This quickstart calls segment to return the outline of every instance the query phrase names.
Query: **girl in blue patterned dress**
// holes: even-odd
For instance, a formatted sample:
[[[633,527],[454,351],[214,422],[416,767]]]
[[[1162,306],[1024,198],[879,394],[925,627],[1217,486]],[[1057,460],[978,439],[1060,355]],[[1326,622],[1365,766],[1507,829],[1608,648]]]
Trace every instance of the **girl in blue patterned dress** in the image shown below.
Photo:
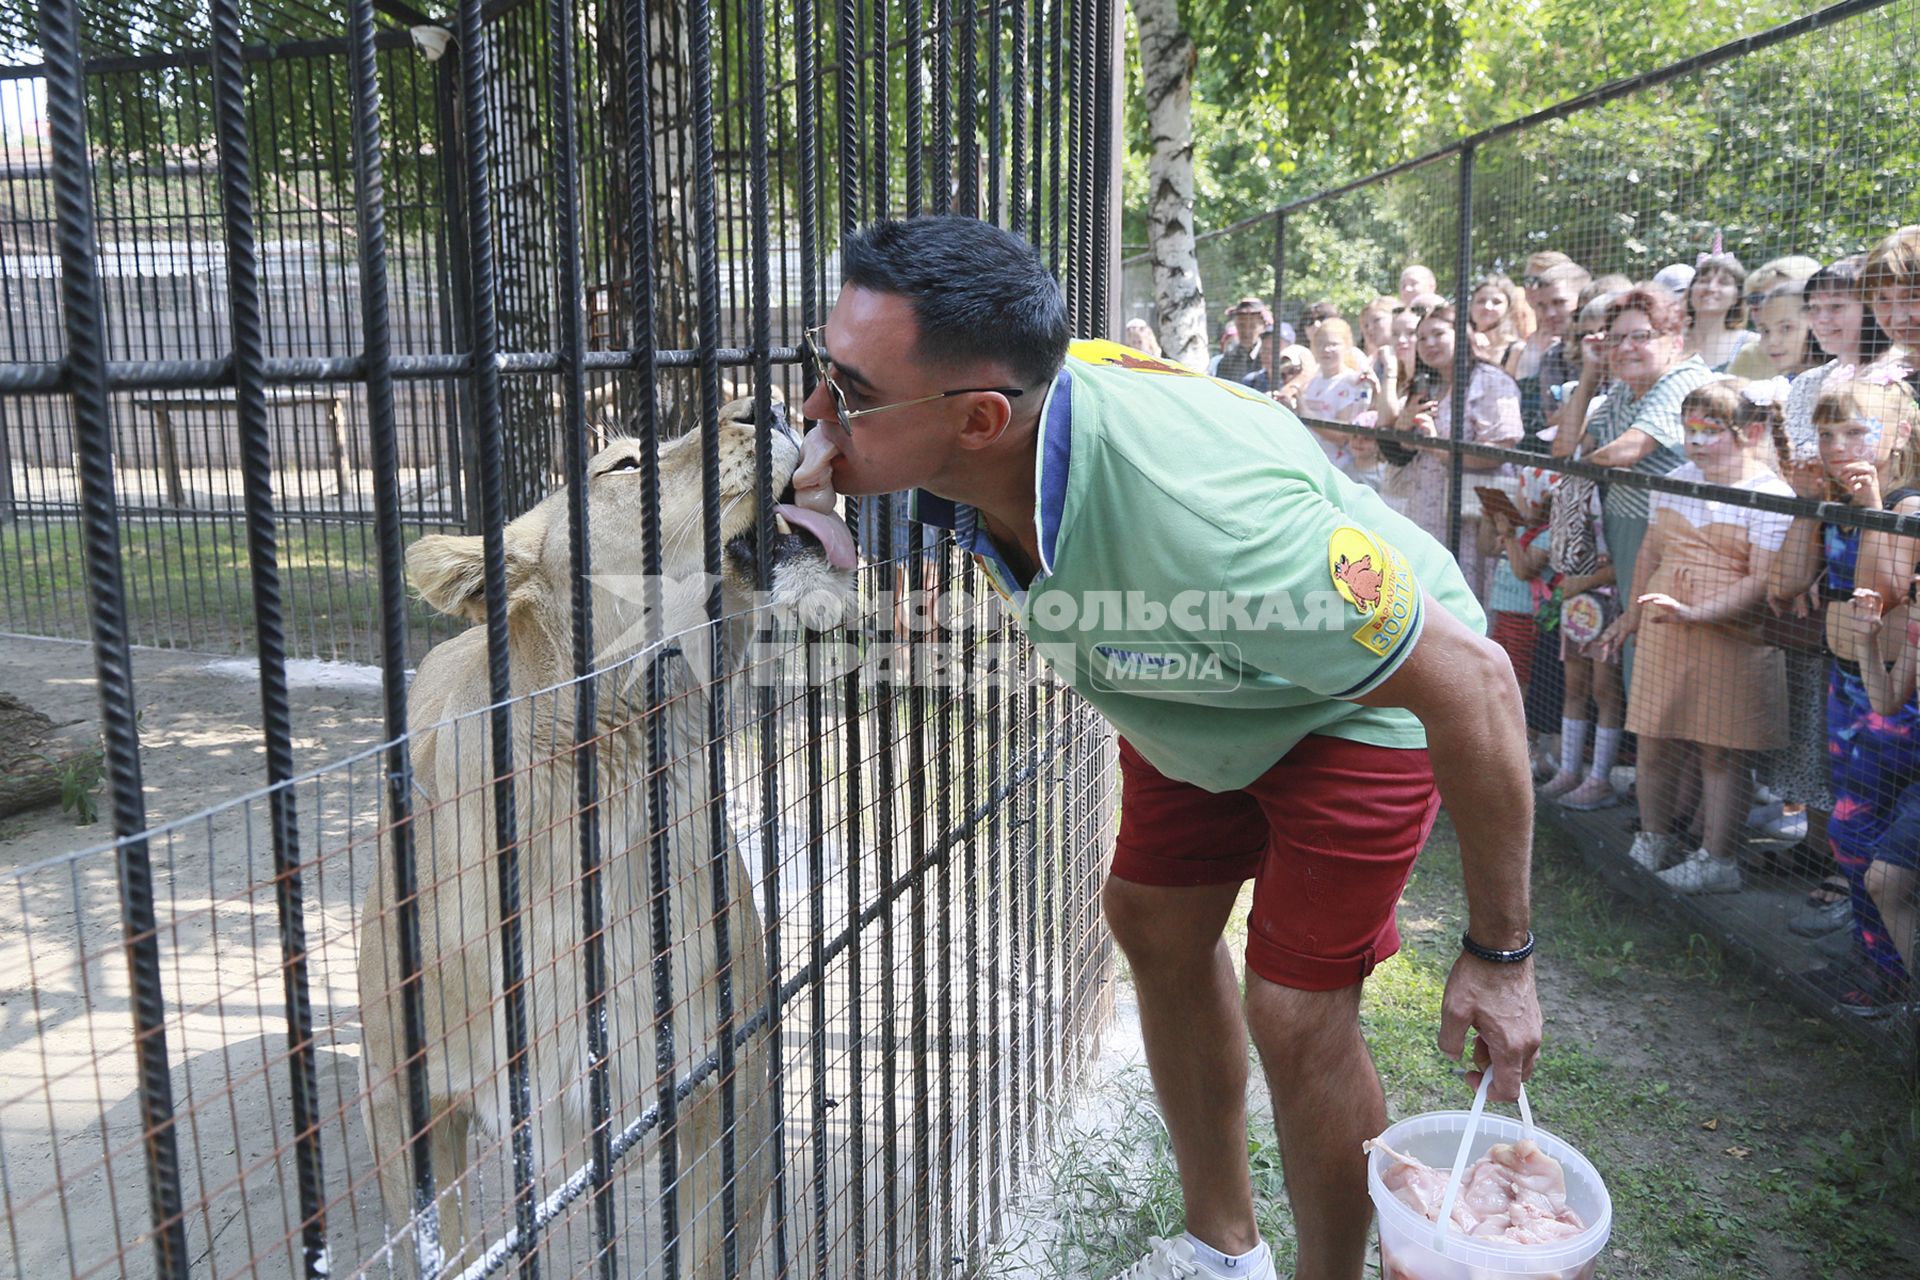
[[[1873,892],[1915,861],[1910,839],[1896,823],[1899,798],[1920,780],[1920,715],[1910,686],[1896,705],[1875,709],[1861,664],[1881,664],[1878,619],[1889,603],[1904,604],[1918,548],[1912,539],[1876,534],[1797,517],[1781,560],[1789,563],[1782,598],[1817,580],[1826,609],[1826,640],[1833,657],[1828,683],[1827,712],[1829,769],[1834,805],[1828,831],[1836,860],[1850,885],[1854,933],[1870,964],[1863,982],[1839,993],[1842,1007],[1864,1016],[1877,1016],[1896,1006],[1908,990],[1908,969],[1892,939]],[[1829,481],[1830,498],[1870,510],[1920,511],[1920,465],[1913,436],[1920,413],[1897,367],[1881,366],[1847,376],[1830,376],[1813,411],[1820,457]],[[1875,680],[1884,682],[1885,666],[1878,665]]]

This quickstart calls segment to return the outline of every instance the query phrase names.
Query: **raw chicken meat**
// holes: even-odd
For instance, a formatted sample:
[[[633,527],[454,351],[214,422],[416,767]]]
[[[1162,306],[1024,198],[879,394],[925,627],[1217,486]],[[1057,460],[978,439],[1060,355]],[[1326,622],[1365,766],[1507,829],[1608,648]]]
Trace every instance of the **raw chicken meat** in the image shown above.
[[[1450,1220],[1454,1229],[1473,1238],[1519,1244],[1544,1244],[1566,1240],[1585,1230],[1585,1222],[1567,1205],[1564,1168],[1532,1142],[1524,1139],[1513,1144],[1496,1144],[1465,1170]],[[1362,1149],[1382,1151],[1392,1163],[1382,1173],[1382,1182],[1396,1198],[1429,1221],[1438,1221],[1449,1174],[1394,1151],[1377,1140],[1368,1140]]]

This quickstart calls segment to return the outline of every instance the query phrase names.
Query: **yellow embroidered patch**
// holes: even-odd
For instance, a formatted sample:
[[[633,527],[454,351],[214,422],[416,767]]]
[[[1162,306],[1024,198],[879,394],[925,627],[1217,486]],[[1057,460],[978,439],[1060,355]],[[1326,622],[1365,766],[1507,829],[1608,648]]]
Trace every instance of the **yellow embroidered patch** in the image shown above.
[[[1385,657],[1400,643],[1418,615],[1418,587],[1408,562],[1398,551],[1373,534],[1352,525],[1336,528],[1329,539],[1328,556],[1329,574],[1343,599],[1365,617],[1351,637],[1376,655]]]

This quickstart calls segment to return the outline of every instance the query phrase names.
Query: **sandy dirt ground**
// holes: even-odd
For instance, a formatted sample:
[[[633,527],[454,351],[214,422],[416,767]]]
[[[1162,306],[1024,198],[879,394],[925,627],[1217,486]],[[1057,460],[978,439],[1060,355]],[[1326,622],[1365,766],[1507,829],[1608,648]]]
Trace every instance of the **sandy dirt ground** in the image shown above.
[[[137,650],[134,661],[164,989],[190,1263],[198,1276],[283,1276],[294,1272],[299,1233],[278,922],[259,722],[253,664],[167,650]],[[992,1176],[995,1147],[1013,1130],[993,1109],[1018,1107],[1030,1081],[1065,1084],[1067,1063],[1049,1044],[1063,1001],[1038,990],[1041,965],[989,962],[956,886],[950,951],[911,942],[910,909],[940,912],[936,894],[893,898],[890,948],[874,924],[860,930],[861,998],[855,999],[844,952],[821,985],[819,1036],[807,993],[791,1004],[782,1040],[789,1254],[849,1273],[854,1250],[914,1249],[923,1208]],[[0,1243],[0,1276],[148,1275],[153,1270],[140,1110],[115,863],[104,821],[83,828],[54,808],[0,825],[0,942],[0,1187],[8,1209]],[[297,664],[291,675],[297,769],[318,771],[295,787],[303,857],[321,1153],[333,1274],[386,1274],[385,1230],[360,1113],[360,1031],[355,972],[357,908],[373,869],[382,715],[377,676],[364,668]],[[5,682],[58,723],[83,727],[98,715],[90,650],[82,645],[6,637]],[[812,934],[803,857],[805,805],[790,800],[778,826],[785,977],[798,973]],[[911,987],[916,971],[960,1008],[970,987],[1002,1014],[972,1035],[929,1036],[927,1070],[916,1080]],[[653,1260],[661,1234],[652,1153],[644,1140],[616,1199],[626,1259]],[[511,1224],[510,1185],[498,1137],[481,1138],[471,1202],[494,1236]],[[546,1253],[564,1273],[592,1250],[587,1216],[576,1208],[556,1225]],[[823,934],[845,928],[850,897],[838,847],[827,850]],[[1065,927],[1031,933],[1061,959],[1049,972],[1058,992],[1087,979]],[[928,1087],[935,1162],[915,1167],[913,1091]],[[750,803],[730,814],[750,867],[762,863]],[[881,900],[878,860],[867,858],[857,900],[870,909]],[[616,1125],[632,1123],[654,1099],[616,1104]],[[880,974],[894,994],[895,1035],[887,1035]],[[1009,915],[998,951],[1017,953],[1019,922]],[[766,1274],[776,1253],[764,1243],[747,1275]],[[731,776],[749,776],[752,758],[743,742]],[[849,1012],[863,1009],[861,1036],[850,1035]],[[901,824],[912,822],[904,790],[896,806]]]

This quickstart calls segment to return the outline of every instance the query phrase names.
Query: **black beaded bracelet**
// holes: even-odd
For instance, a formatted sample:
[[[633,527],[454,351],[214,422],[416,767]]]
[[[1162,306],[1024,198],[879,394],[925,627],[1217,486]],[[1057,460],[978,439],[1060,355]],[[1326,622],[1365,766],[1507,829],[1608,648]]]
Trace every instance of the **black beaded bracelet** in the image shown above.
[[[1519,963],[1529,957],[1535,949],[1535,936],[1529,929],[1524,945],[1516,949],[1506,950],[1493,949],[1480,945],[1464,932],[1461,938],[1462,947],[1468,954],[1487,962],[1503,964]]]

